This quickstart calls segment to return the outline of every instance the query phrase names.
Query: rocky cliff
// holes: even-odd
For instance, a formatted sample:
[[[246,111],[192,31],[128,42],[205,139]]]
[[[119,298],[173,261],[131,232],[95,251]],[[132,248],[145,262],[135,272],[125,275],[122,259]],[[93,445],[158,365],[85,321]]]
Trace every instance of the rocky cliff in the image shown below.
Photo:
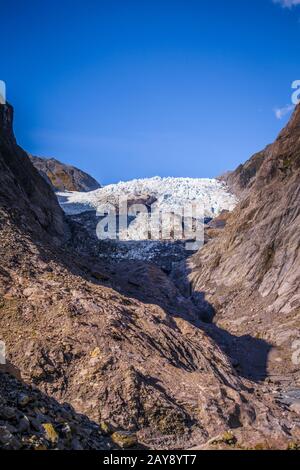
[[[58,204],[56,197],[48,186],[41,177],[36,169],[32,165],[26,153],[18,146],[13,133],[13,108],[9,105],[0,105],[0,206],[7,211],[14,217],[19,219],[19,223],[30,229],[47,234],[57,241],[63,239],[67,232],[63,213]]]
[[[112,442],[121,447],[142,445],[153,448],[223,447],[230,448],[285,448],[299,441],[299,420],[295,411],[276,401],[272,386],[247,375],[240,369],[230,349],[226,352],[226,342],[233,347],[239,344],[239,338],[217,326],[202,322],[203,310],[191,295],[183,295],[173,281],[159,267],[140,261],[102,262],[96,257],[79,255],[76,244],[65,237],[65,222],[53,193],[16,144],[11,127],[12,108],[0,107],[1,123],[0,273],[0,337],[6,343],[7,358],[11,367],[25,381],[59,402],[68,402],[80,413],[97,424],[96,431],[110,433]],[[37,419],[37,439],[48,440],[61,432],[56,413],[45,397],[44,409]],[[27,442],[27,430],[20,431],[19,423],[15,421],[10,429],[6,417],[0,416],[5,440],[8,432],[20,442]],[[201,279],[213,281],[213,277],[201,262],[201,253],[195,258],[194,287]],[[266,341],[250,336],[242,341],[265,353],[269,351]],[[18,387],[5,378],[0,384],[1,403],[8,400],[4,387]],[[86,435],[76,431],[71,427],[71,435],[81,447],[86,447]],[[208,247],[203,254],[212,270],[211,253]],[[294,206],[286,211],[290,223]],[[246,204],[237,211],[248,210]],[[97,446],[92,439],[88,447]],[[233,272],[241,267],[233,264]],[[0,446],[11,446],[0,441]],[[72,423],[75,418],[73,414],[69,419]],[[14,401],[7,405],[14,408]],[[250,316],[247,309],[244,314]]]
[[[97,181],[89,175],[81,170],[70,165],[64,164],[53,158],[42,158],[30,155],[29,156],[30,160],[47,182],[52,186],[55,191],[71,191],[86,192],[95,190],[101,187]]]
[[[287,127],[281,132],[276,141],[236,170],[227,177],[227,183],[240,195],[240,202],[229,218],[226,227],[218,237],[192,258],[188,267],[190,279],[195,296],[201,293],[213,308],[217,323],[234,334],[247,334],[258,337],[269,343],[272,348],[267,361],[268,373],[285,381],[288,373],[291,383],[299,383],[299,361],[295,359],[300,323],[300,107],[298,106]],[[247,358],[243,358],[246,367]]]

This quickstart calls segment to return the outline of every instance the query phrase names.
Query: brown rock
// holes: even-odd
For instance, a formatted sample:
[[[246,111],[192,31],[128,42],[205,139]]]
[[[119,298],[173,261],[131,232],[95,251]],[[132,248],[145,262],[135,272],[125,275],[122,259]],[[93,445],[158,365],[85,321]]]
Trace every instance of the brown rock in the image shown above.
[[[92,191],[100,188],[101,186],[96,180],[86,173],[70,165],[64,164],[53,158],[42,158],[30,155],[29,156],[30,160],[41,175],[53,188],[56,191],[84,191]]]
[[[37,445],[57,448],[108,448],[112,441],[104,442],[98,427],[102,421],[112,423],[115,428],[125,430],[115,436],[120,446],[135,442],[154,448],[173,448],[203,445],[212,437],[233,429],[239,444],[253,446],[276,435],[272,446],[286,445],[295,431],[294,421],[287,419],[271,393],[261,393],[258,377],[251,377],[246,368],[254,363],[256,372],[266,376],[265,361],[269,349],[268,336],[281,330],[285,317],[296,328],[294,310],[298,308],[297,276],[299,267],[298,253],[299,179],[297,165],[286,160],[286,174],[276,168],[298,130],[287,132],[273,148],[266,151],[265,163],[260,167],[251,198],[242,201],[219,236],[194,257],[190,266],[192,287],[183,292],[178,284],[181,278],[173,279],[156,266],[141,262],[101,262],[98,257],[79,256],[76,245],[71,252],[66,246],[65,220],[51,190],[15,143],[9,119],[12,109],[0,106],[3,126],[0,131],[0,291],[2,297],[0,325],[9,360],[20,370],[24,381],[35,385],[40,391],[34,399],[42,402],[47,419],[41,422],[53,426],[56,436],[49,440],[38,438],[39,430],[32,429]],[[62,418],[68,421],[72,432],[72,440],[58,433]],[[4,386],[31,395],[24,385],[2,378]],[[201,319],[209,320],[214,312],[223,322],[221,326],[204,323]],[[38,418],[38,406],[35,401],[33,406],[28,403],[33,420]],[[108,282],[91,276],[92,272],[107,274]],[[57,401],[63,398],[72,405],[63,407]],[[31,448],[35,445],[26,438],[24,447]],[[66,230],[68,235],[77,228],[72,226]],[[0,389],[6,401],[10,396]],[[282,358],[288,351],[282,346]],[[182,285],[189,282],[184,274]],[[279,316],[272,315],[272,308]],[[17,401],[14,406],[22,408]]]
[[[121,431],[117,431],[112,434],[111,437],[114,443],[118,445],[120,447],[124,449],[130,448],[136,446],[137,444],[137,435],[129,432]]]

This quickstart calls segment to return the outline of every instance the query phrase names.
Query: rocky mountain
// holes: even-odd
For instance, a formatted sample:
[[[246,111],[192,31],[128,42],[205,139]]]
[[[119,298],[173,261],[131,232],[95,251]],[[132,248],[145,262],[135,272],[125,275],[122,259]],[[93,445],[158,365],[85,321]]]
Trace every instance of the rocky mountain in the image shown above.
[[[240,164],[237,169],[231,172],[226,173],[219,178],[220,181],[224,181],[234,194],[241,196],[245,192],[249,190],[254,182],[257,173],[264,160],[265,152],[263,151],[252,156],[248,161],[243,164]]]
[[[8,369],[0,373],[0,448],[27,447],[32,435],[32,418],[36,426],[33,439],[48,447],[67,448],[64,432],[78,447],[95,448],[111,442],[120,447],[139,446],[150,448],[297,448],[300,438],[298,411],[278,398],[274,384],[246,373],[234,353],[239,348],[249,353],[248,360],[257,368],[260,353],[268,354],[270,350],[267,341],[248,333],[247,326],[236,334],[210,322],[205,292],[197,288],[205,283],[212,303],[217,289],[208,291],[214,280],[213,267],[218,271],[218,263],[212,264],[213,250],[220,250],[220,239],[236,228],[243,230],[252,219],[242,219],[249,206],[243,201],[230,217],[224,230],[218,224],[211,230],[219,230],[222,235],[216,237],[193,259],[192,274],[193,293],[187,278],[172,273],[168,275],[156,265],[143,261],[101,259],[95,255],[94,244],[85,228],[64,216],[52,191],[17,145],[12,131],[12,109],[8,106],[0,106],[0,167],[1,171],[0,212],[0,334],[6,346]],[[10,372],[37,391],[33,399],[39,406],[20,409],[22,402],[15,398],[20,392],[30,395],[19,382],[11,379]],[[285,228],[293,241],[294,218],[297,213],[296,199],[286,199],[285,221],[290,223]],[[285,175],[278,170],[276,185],[284,184],[285,177],[296,190],[296,168],[292,162]],[[245,249],[245,263],[237,265],[233,256],[230,275],[239,269],[242,282],[249,255]],[[290,258],[287,271],[278,273],[282,286],[285,279],[293,280],[293,264]],[[272,200],[270,188],[268,205],[264,214],[274,212],[272,201],[279,205],[277,193]],[[256,304],[244,303],[244,316],[258,318],[251,310]],[[224,301],[218,297],[222,306],[227,307],[230,301],[225,290]],[[86,437],[92,422],[96,424],[88,442]],[[74,407],[67,417],[64,402]],[[31,424],[20,428],[26,415]],[[74,427],[78,413],[85,416]],[[260,295],[257,284],[250,292]],[[286,190],[279,195],[290,198],[291,194]],[[257,235],[262,237],[263,230],[259,224]],[[294,321],[294,313],[290,309],[289,318]],[[216,280],[221,279],[222,271],[217,272]],[[237,325],[244,325],[239,315]],[[268,242],[265,235],[260,244]],[[235,278],[229,277],[228,282],[233,283]],[[105,441],[104,432],[111,437]],[[87,250],[90,240],[93,249]]]
[[[201,294],[214,313],[216,324],[235,335],[246,335],[255,336],[269,345],[270,352],[265,358],[261,357],[260,368],[256,370],[252,365],[252,373],[259,375],[266,375],[272,380],[278,381],[295,388],[300,387],[299,363],[300,313],[300,106],[295,109],[293,117],[274,143],[242,165],[227,177],[227,183],[240,195],[240,202],[228,219],[226,228],[209,244],[188,262],[189,279],[195,296]],[[240,357],[240,368],[249,369],[250,351],[241,350],[234,353]]]
[[[47,182],[53,187],[55,191],[75,191],[84,192],[96,190],[101,187],[99,183],[96,180],[86,173],[70,165],[64,164],[53,158],[42,158],[30,155],[29,156],[30,160]]]
[[[24,224],[27,228],[33,228],[44,235],[46,234],[58,241],[64,239],[68,231],[64,218],[63,212],[58,205],[56,197],[51,190],[40,177],[37,171],[32,165],[26,153],[17,144],[12,130],[13,114],[13,108],[9,105],[0,105],[0,152],[1,156],[0,165],[0,204],[3,209],[8,210],[18,218],[20,225]]]

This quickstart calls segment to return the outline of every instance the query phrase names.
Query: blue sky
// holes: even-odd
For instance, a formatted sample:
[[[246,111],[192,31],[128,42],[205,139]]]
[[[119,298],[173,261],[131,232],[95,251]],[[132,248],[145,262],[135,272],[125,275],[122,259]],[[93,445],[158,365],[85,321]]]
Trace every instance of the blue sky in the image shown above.
[[[300,78],[300,8],[298,0],[124,0],[36,0],[8,2],[0,0],[1,26],[1,50],[0,79],[7,83],[7,98],[15,106],[15,129],[19,144],[32,153],[41,156],[52,156],[88,171],[104,184],[140,177],[169,176],[213,177],[233,168],[272,141],[288,119],[288,114],[279,120],[274,110],[291,104],[291,83]]]

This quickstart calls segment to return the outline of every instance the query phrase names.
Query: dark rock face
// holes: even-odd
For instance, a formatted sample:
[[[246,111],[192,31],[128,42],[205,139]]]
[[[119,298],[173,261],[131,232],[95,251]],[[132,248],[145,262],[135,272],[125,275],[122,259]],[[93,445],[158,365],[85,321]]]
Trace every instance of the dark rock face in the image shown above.
[[[55,400],[46,396],[37,390],[22,383],[11,375],[3,373],[0,365],[0,448],[18,450],[72,450],[89,449],[108,450],[117,447],[112,444],[111,440],[103,435],[100,426],[79,414],[68,404],[60,404]]]
[[[219,178],[225,182],[233,193],[240,197],[245,191],[250,189],[252,185],[255,180],[256,175],[260,168],[263,162],[265,155],[265,151],[258,153],[251,157],[246,163],[239,165],[236,171],[228,172]]]
[[[1,340],[5,341],[7,356],[11,370],[18,369],[23,380],[59,402],[69,402],[75,410],[109,431],[113,441],[125,445],[142,445],[153,448],[186,448],[205,445],[211,438],[221,446],[234,445],[239,448],[253,448],[257,445],[274,448],[287,448],[289,442],[300,439],[296,412],[276,403],[271,386],[245,374],[232,353],[233,346],[237,349],[247,343],[244,356],[251,362],[250,352],[258,346],[264,355],[270,350],[267,342],[251,337],[242,339],[200,319],[212,308],[201,291],[194,297],[178,288],[179,275],[175,280],[153,264],[140,261],[123,261],[100,260],[82,246],[81,254],[70,240],[64,245],[64,221],[53,192],[16,145],[7,118],[9,109],[0,107],[3,125],[1,134],[0,251],[0,324]],[[15,440],[10,441],[13,429],[7,427],[8,416],[14,412],[15,402],[3,393],[4,415],[0,424],[0,447],[13,448],[26,440],[26,421],[19,414],[12,425],[19,428]],[[45,397],[43,414],[47,417],[43,433],[53,445],[60,430],[56,413]],[[87,443],[84,433],[79,439],[79,447],[97,448],[93,438]],[[231,229],[231,215],[225,228],[219,231],[225,234]],[[206,273],[204,265],[195,282]],[[62,242],[59,246],[53,243],[54,236]],[[19,384],[13,383],[11,389],[19,390]],[[216,244],[217,237],[203,251]],[[78,426],[83,426],[90,426],[85,419]],[[20,407],[29,405],[21,400]],[[215,439],[221,433],[223,438]]]
[[[13,110],[11,106],[7,105],[0,105],[0,206],[15,212],[15,216],[18,217],[20,222],[24,221],[25,225],[33,227],[34,225],[36,230],[46,233],[57,240],[64,238],[67,231],[64,221],[64,216],[63,212],[59,206],[56,198],[52,191],[31,163],[26,153],[17,144],[13,132]]]
[[[53,158],[47,159],[29,155],[30,160],[47,182],[52,186],[55,191],[81,191],[86,192],[95,190],[100,188],[101,186],[96,180],[86,173],[70,165],[64,164]]]

